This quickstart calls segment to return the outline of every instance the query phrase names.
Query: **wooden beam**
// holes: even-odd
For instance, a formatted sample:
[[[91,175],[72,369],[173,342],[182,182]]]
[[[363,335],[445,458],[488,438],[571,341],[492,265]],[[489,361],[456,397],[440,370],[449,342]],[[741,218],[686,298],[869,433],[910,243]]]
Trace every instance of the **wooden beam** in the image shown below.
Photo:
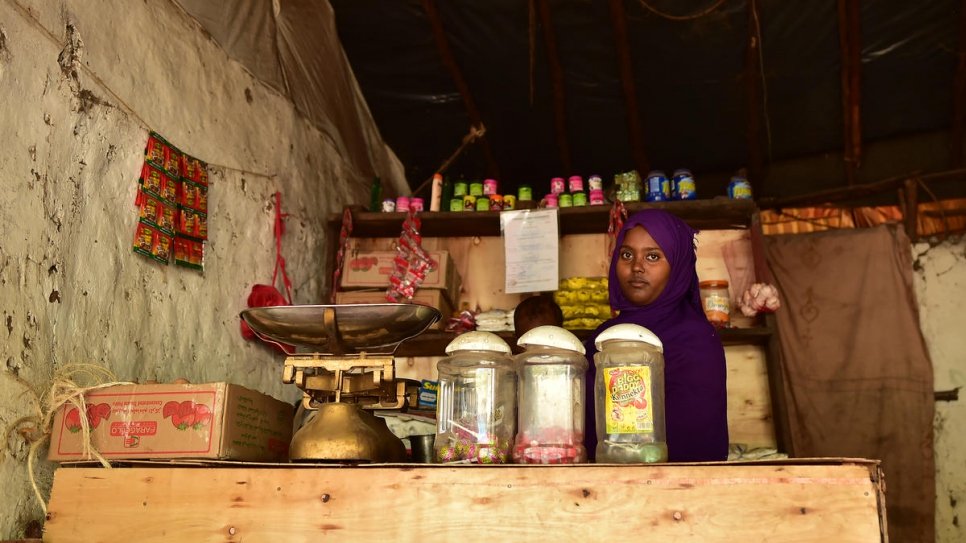
[[[966,134],[966,0],[961,0],[959,28],[958,62],[954,79],[953,116],[953,123],[951,140],[950,159],[951,166],[955,168],[963,167],[964,161],[964,134]]]
[[[55,543],[62,541],[308,541],[317,540],[416,542],[460,540],[473,541],[599,541],[613,534],[646,534],[648,540],[720,542],[749,541],[880,541],[886,529],[884,483],[879,462],[847,459],[815,459],[803,461],[641,465],[485,466],[462,465],[278,466],[187,467],[163,464],[156,467],[62,468],[55,471],[43,540]]]
[[[573,173],[572,159],[567,134],[565,88],[564,72],[560,60],[549,0],[537,0],[537,6],[543,34],[551,79],[554,116],[555,137],[563,169],[566,175]]]
[[[840,188],[828,189],[811,193],[783,198],[764,198],[758,200],[758,204],[761,209],[775,209],[806,206],[830,203],[859,198],[894,190],[903,185],[906,180],[913,177],[925,182],[962,182],[966,177],[966,168],[952,170],[921,175],[916,171],[870,183]]]
[[[643,177],[650,169],[650,164],[646,152],[646,146],[637,99],[636,87],[628,36],[626,16],[622,0],[609,0],[609,4],[622,89],[624,97],[627,126],[630,146],[635,166]]]
[[[902,199],[903,225],[910,240],[915,242],[918,238],[918,187],[919,181],[916,177],[904,180],[902,194]]]
[[[764,105],[762,101],[762,70],[760,50],[760,26],[757,0],[748,0],[747,11],[748,34],[746,48],[744,74],[746,95],[747,121],[746,131],[748,150],[748,170],[749,180],[752,185],[753,194],[761,196],[764,180],[764,162],[762,145],[761,122],[762,118],[761,113]]]
[[[468,85],[451,49],[443,27],[442,19],[434,0],[422,0],[423,7],[430,22],[434,39],[442,61],[449,73],[463,100],[466,111],[472,126],[479,127],[484,126],[481,115]],[[488,138],[484,135],[480,140],[487,166],[487,175],[499,179],[500,171],[490,146]]]
[[[861,41],[860,0],[838,0],[839,28],[839,36],[841,55],[841,76],[845,175],[848,185],[855,185],[857,170],[862,158],[861,103],[860,79],[861,75]]]

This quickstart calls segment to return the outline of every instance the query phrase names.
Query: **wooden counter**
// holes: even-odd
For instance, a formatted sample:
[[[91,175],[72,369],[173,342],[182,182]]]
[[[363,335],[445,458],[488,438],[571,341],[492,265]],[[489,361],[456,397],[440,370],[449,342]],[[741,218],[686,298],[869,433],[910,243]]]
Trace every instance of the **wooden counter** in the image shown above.
[[[650,465],[508,466],[374,465],[370,466],[204,465],[138,463],[119,468],[61,467],[55,474],[44,540],[50,542],[73,541],[235,541],[280,543],[323,540],[388,542],[471,541],[571,541],[583,543],[626,538],[630,541],[703,541],[886,542],[884,486],[878,461],[842,459],[784,460],[780,461]]]

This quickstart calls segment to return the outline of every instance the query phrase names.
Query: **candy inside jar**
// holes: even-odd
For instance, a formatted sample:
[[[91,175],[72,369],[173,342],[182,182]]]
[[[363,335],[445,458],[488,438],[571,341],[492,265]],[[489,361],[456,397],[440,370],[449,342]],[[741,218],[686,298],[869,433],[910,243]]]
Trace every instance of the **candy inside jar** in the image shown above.
[[[509,463],[516,426],[516,375],[513,369],[509,346],[497,335],[486,332],[468,332],[457,337],[446,348],[447,357],[438,362],[439,390],[437,414],[437,432],[434,449],[435,462],[459,462],[489,464]]]
[[[515,358],[519,374],[518,432],[513,451],[513,462],[528,464],[571,464],[586,462],[586,451],[583,445],[584,425],[585,372],[587,368],[583,344],[571,333],[556,326],[540,326],[524,334],[517,343],[527,350]]]

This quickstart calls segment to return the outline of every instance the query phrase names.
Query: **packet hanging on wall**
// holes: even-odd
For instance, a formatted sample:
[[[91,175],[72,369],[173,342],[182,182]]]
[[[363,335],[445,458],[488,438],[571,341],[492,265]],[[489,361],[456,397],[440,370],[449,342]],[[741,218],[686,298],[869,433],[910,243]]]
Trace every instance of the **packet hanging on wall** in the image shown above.
[[[136,231],[133,246],[134,252],[144,255],[165,264],[169,263],[172,246],[172,237],[145,223],[139,222]]]

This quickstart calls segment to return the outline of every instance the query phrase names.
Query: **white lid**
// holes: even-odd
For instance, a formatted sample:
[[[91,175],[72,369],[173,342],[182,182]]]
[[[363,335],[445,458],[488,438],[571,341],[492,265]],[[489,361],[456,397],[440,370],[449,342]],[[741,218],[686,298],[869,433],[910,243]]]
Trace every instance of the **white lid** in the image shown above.
[[[488,351],[497,352],[509,355],[511,353],[511,349],[507,343],[497,335],[489,332],[479,331],[473,331],[459,335],[446,346],[445,353],[448,355],[454,352],[461,351]]]
[[[579,339],[572,333],[560,327],[548,325],[544,325],[532,329],[521,336],[517,342],[517,346],[526,347],[532,345],[544,346],[558,348],[577,352],[584,355],[586,352],[585,348]]]
[[[661,341],[655,334],[645,327],[634,324],[626,323],[612,326],[600,333],[596,339],[595,345],[599,351],[602,347],[603,343],[613,340],[635,341],[647,343],[657,348],[659,352],[663,352],[663,345]]]

